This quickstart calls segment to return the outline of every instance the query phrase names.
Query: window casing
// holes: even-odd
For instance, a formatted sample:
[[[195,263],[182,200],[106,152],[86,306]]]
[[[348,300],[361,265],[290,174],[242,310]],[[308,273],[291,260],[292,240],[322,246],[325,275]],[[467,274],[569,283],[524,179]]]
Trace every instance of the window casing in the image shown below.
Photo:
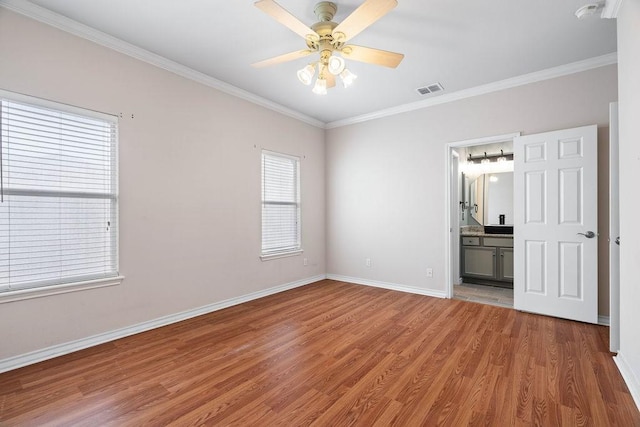
[[[299,158],[263,150],[262,155],[262,243],[261,258],[266,259],[301,253],[300,218],[300,197]]]
[[[43,295],[42,289],[54,289],[55,293],[66,292],[74,285],[80,285],[84,288],[100,286],[104,281],[118,277],[117,121],[116,117],[0,91],[0,161],[1,169],[0,192],[0,303],[9,294],[27,295],[34,290]]]

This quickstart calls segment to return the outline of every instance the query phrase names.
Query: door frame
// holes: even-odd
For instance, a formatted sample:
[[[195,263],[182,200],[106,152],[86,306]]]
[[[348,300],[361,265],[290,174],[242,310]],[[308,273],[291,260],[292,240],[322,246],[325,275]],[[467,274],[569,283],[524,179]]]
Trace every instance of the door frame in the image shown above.
[[[610,310],[609,317],[610,351],[618,353],[620,349],[620,272],[619,254],[620,252],[619,244],[615,242],[619,235],[620,231],[619,214],[619,128],[618,123],[619,109],[618,102],[611,102],[610,107],[609,144],[609,290]]]
[[[460,189],[458,177],[460,176],[460,155],[454,150],[452,150],[449,160],[450,171],[448,175],[450,178],[450,185],[449,189],[451,194],[455,195],[457,193],[459,197],[459,189]],[[450,271],[452,279],[452,282],[456,282],[461,276],[460,266],[461,262],[461,255],[459,250],[456,251],[456,248],[452,247],[450,254],[451,260],[451,267]],[[454,217],[459,221],[460,206],[456,202],[456,197],[451,197],[450,206],[449,219],[451,223],[455,223]],[[459,241],[460,237],[459,228],[451,227],[450,230],[452,241]]]
[[[454,224],[452,220],[453,209],[459,209],[458,202],[458,195],[453,193],[452,189],[458,187],[459,172],[454,178],[451,163],[455,150],[461,148],[509,141],[513,141],[516,137],[521,136],[521,132],[504,134],[447,143],[445,147],[445,169],[446,173],[445,192],[446,196],[445,209],[445,219],[446,223],[445,232],[445,294],[446,298],[453,298],[454,275],[455,267],[452,261],[456,259],[454,253],[460,253],[460,244],[459,237],[459,233],[453,233],[454,227],[459,228],[459,221]]]

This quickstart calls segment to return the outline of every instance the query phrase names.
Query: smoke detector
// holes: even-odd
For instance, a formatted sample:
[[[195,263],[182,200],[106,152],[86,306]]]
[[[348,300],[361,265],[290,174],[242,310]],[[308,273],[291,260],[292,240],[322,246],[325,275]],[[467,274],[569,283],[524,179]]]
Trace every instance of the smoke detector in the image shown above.
[[[585,5],[576,10],[575,15],[578,19],[583,19],[590,16],[594,15],[598,11],[603,9],[606,3],[602,1],[601,2],[593,3]]]

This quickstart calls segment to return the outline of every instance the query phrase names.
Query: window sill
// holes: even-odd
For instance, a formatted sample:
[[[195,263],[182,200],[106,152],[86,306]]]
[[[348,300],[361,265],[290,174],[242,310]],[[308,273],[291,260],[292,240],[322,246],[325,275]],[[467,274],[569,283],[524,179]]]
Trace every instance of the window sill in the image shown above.
[[[72,283],[50,286],[39,288],[23,289],[4,292],[0,292],[0,303],[5,303],[41,297],[79,291],[104,287],[118,285],[123,281],[124,276],[117,276],[108,278]]]
[[[281,252],[269,254],[264,254],[260,256],[261,261],[266,261],[274,259],[282,258],[287,257],[299,255],[303,253],[304,252],[301,248],[297,250],[289,251],[285,252]]]

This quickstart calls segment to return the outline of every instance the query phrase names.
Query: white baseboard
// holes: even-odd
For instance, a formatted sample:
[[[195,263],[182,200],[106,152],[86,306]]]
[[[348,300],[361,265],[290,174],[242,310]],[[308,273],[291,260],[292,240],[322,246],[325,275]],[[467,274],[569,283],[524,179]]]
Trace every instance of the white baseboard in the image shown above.
[[[329,279],[351,283],[387,289],[397,291],[410,293],[439,298],[446,298],[446,292],[442,291],[432,290],[397,284],[372,280],[332,274],[327,274],[326,278]]]
[[[598,324],[604,326],[610,326],[610,320],[609,316],[598,315]]]
[[[640,411],[640,382],[629,365],[621,352],[618,352],[617,356],[613,358],[633,398],[635,403]]]
[[[236,305],[312,283],[325,279],[325,275],[318,275],[237,297],[174,314],[169,315],[134,325],[84,338],[70,342],[56,345],[24,354],[0,360],[0,373],[26,366],[84,349],[146,331],[171,324]]]

